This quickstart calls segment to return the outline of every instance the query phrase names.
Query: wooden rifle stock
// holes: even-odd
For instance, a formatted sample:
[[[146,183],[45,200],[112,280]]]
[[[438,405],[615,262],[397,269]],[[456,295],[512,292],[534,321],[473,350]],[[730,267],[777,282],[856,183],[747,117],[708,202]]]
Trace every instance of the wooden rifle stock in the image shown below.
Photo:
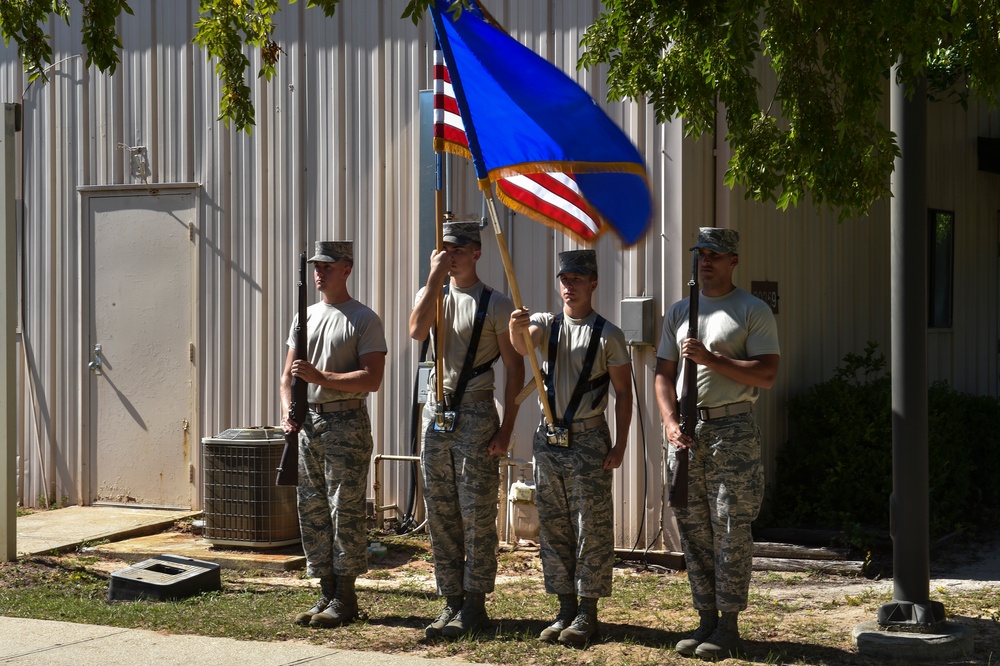
[[[697,364],[686,358],[683,361],[684,382],[679,402],[682,433],[694,439],[697,421],[698,388],[697,383]],[[668,492],[668,502],[671,507],[684,508],[688,507],[688,487],[689,453],[687,449],[675,451],[675,463],[670,480]],[[699,255],[696,248],[692,253],[692,264],[691,277],[688,283],[689,289],[689,320],[686,338],[698,338],[699,289],[697,268]]]
[[[290,386],[291,398],[289,408],[289,419],[298,424],[294,432],[286,432],[284,437],[285,443],[277,471],[276,486],[298,486],[298,432],[307,417],[308,407],[307,382],[293,375]],[[307,307],[307,291],[306,282],[307,266],[306,253],[302,252],[299,258],[299,275],[297,299],[298,316],[294,332],[296,348],[296,360],[306,360],[308,355]]]

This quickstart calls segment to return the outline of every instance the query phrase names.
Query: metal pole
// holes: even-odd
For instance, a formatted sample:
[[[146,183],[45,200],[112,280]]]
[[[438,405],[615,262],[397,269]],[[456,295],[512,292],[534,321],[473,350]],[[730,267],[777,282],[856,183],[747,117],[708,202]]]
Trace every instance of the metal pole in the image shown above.
[[[945,621],[942,603],[929,601],[929,511],[927,317],[926,97],[925,80],[898,82],[898,66],[893,68],[890,100],[892,129],[896,133],[901,156],[896,158],[892,180],[891,226],[891,365],[893,464],[893,490],[890,500],[890,530],[893,538],[894,600],[878,608],[879,625],[928,626]]]
[[[435,376],[436,380],[435,397],[437,405],[437,417],[439,426],[443,425],[445,399],[443,362],[445,329],[444,324],[444,292],[440,291],[436,299],[435,330]],[[439,253],[444,250],[443,237],[443,227],[445,218],[450,212],[445,209],[445,189],[444,184],[445,176],[444,157],[439,151],[436,155],[437,174],[435,194],[435,251]],[[446,277],[446,283],[450,282],[450,278]]]
[[[16,280],[15,133],[19,131],[20,105],[5,102],[0,127],[0,222],[3,238],[0,254],[0,278],[3,282],[3,291],[0,297],[0,360],[4,365],[3,379],[0,383],[0,435],[3,439],[3,452],[0,475],[0,561],[8,562],[16,560],[16,457],[17,447],[16,376],[17,284]]]

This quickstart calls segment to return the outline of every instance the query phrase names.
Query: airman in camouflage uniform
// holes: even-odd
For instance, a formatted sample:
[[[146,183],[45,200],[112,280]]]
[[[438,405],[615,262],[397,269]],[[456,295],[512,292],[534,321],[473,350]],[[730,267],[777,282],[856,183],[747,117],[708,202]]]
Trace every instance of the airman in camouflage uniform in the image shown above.
[[[425,636],[455,638],[478,631],[488,619],[484,597],[494,590],[497,567],[499,459],[508,449],[518,408],[514,400],[524,381],[524,360],[512,347],[506,330],[513,305],[509,298],[481,283],[475,267],[482,254],[479,223],[449,222],[444,225],[444,251],[432,253],[431,267],[426,286],[418,292],[410,318],[410,334],[416,341],[431,337],[436,355],[437,335],[441,335],[444,396],[430,398],[423,412],[423,444],[421,455],[424,494],[438,593],[447,599],[441,615],[425,628]],[[500,357],[505,367],[504,410],[502,423],[494,399],[494,363]],[[437,304],[443,293],[443,323],[435,324]],[[436,369],[429,380],[430,391],[437,391]]]
[[[675,508],[694,605],[701,619],[698,628],[675,646],[681,654],[712,660],[738,655],[742,647],[738,627],[738,613],[747,607],[752,561],[751,523],[760,509],[764,491],[759,432],[751,409],[761,389],[773,386],[780,358],[775,319],[768,305],[732,283],[733,272],[738,264],[739,236],[734,230],[707,227],[700,229],[698,241],[691,250],[699,253],[698,272],[702,289],[699,299],[699,339],[688,338],[689,298],[672,305],[664,319],[655,380],[657,399],[670,447],[668,458],[671,470],[678,455],[689,456],[688,507]],[[693,439],[681,432],[678,405],[680,359],[697,364],[698,421]]]
[[[511,318],[510,339],[518,351],[526,354],[524,331],[547,358],[544,367],[547,377],[545,391],[560,431],[551,433],[544,419],[534,436],[536,498],[540,522],[541,554],[546,592],[559,596],[560,609],[555,621],[539,635],[542,641],[584,646],[598,635],[597,599],[611,595],[614,545],[613,524],[612,473],[623,461],[632,416],[631,364],[624,333],[593,310],[591,297],[597,286],[596,254],[591,250],[560,252],[558,275],[563,305],[561,313],[528,314],[526,309],[516,310]],[[604,414],[607,408],[609,383],[615,393],[615,446]]]
[[[353,243],[349,241],[319,241],[310,262],[314,265],[314,280],[323,299],[307,309],[308,352],[306,360],[296,360],[294,321],[281,383],[282,427],[287,432],[299,431],[297,504],[303,547],[307,561],[307,574],[320,580],[321,596],[312,608],[297,615],[294,623],[314,627],[336,627],[352,621],[359,612],[355,586],[356,576],[367,571],[367,532],[365,520],[367,478],[373,446],[370,421],[365,402],[367,395],[381,386],[387,349],[382,322],[374,312],[351,297],[345,284],[353,268]],[[299,377],[308,382],[309,411],[306,423],[298,424],[288,419],[291,377]]]

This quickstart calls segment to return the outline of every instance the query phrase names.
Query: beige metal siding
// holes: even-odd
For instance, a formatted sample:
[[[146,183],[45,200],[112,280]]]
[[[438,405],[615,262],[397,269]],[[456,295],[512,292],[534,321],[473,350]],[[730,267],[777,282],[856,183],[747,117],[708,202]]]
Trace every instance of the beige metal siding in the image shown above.
[[[83,67],[79,20],[51,25],[56,61],[49,84],[32,84],[24,100],[25,290],[20,464],[22,501],[33,505],[41,494],[88,502],[80,477],[86,474],[82,378],[88,352],[80,287],[79,187],[133,183],[126,146],[146,146],[151,172],[149,183],[199,182],[197,339],[199,414],[192,430],[199,439],[230,428],[277,423],[277,388],[292,311],[297,253],[322,237],[354,238],[357,258],[351,293],[382,315],[390,348],[383,389],[370,400],[377,452],[408,453],[409,403],[418,348],[408,337],[407,318],[413,295],[426,277],[418,273],[418,192],[419,90],[430,87],[431,26],[398,19],[406,2],[343,2],[332,20],[302,1],[282,8],[276,39],[284,51],[272,82],[252,80],[258,119],[251,135],[239,134],[217,122],[219,87],[212,62],[192,43],[196,1],[147,0],[118,21],[125,49],[114,77]],[[689,247],[699,225],[733,226],[744,234],[738,281],[777,280],[781,297],[778,321],[783,355],[778,382],[758,403],[769,478],[773,478],[775,453],[788,436],[785,402],[830,376],[842,357],[876,339],[888,354],[888,204],[878,204],[868,219],[837,223],[835,215],[803,205],[787,214],[750,202],[721,185],[726,146],[684,139],[680,122],[656,126],[650,109],[634,103],[605,103],[604,70],[577,72],[579,38],[601,9],[601,2],[494,0],[489,8],[512,35],[549,59],[588,89],[644,153],[654,194],[654,227],[643,242],[625,251],[611,234],[596,243],[601,270],[596,308],[617,324],[621,298],[644,295],[656,299],[656,331],[665,308],[685,294]],[[930,112],[930,205],[957,211],[955,329],[931,336],[932,373],[968,391],[997,395],[997,175],[975,171],[975,135],[1000,135],[998,112],[973,106],[969,114],[937,105]],[[661,435],[653,388],[655,349],[635,348],[636,405],[626,462],[614,478],[618,546],[647,545],[661,525]],[[560,307],[553,280],[556,253],[575,246],[565,236],[498,207],[526,306],[536,311]],[[452,158],[452,208],[459,218],[479,218],[484,212],[470,163]],[[0,95],[18,101],[25,84],[15,48],[0,47]],[[519,413],[512,457],[529,462],[538,409],[533,395]],[[400,463],[389,463],[384,477],[386,503],[405,503],[410,472]],[[481,275],[497,288],[507,287],[498,252],[487,230]]]
[[[997,354],[1000,350],[998,326],[998,227],[1000,223],[1000,175],[977,171],[977,136],[1000,137],[1000,111],[990,111],[980,104],[972,103],[967,114],[956,104],[931,104],[928,115],[928,133],[939,150],[928,159],[928,207],[955,212],[955,271],[953,325],[950,329],[933,330],[929,337],[929,362],[930,380],[946,380],[961,391],[977,394],[998,395],[998,375]]]
[[[742,232],[740,263],[736,273],[737,284],[749,291],[752,281],[763,280],[778,282],[780,300],[777,320],[782,357],[775,387],[763,392],[755,410],[764,436],[764,454],[767,478],[774,479],[774,457],[788,436],[784,407],[789,399],[804,392],[812,385],[829,379],[845,354],[863,351],[868,340],[877,342],[888,359],[889,321],[889,258],[887,206],[878,205],[884,212],[867,220],[850,220],[839,224],[835,214],[802,207],[779,216],[765,206],[745,204],[740,193],[733,193],[732,209],[738,222],[732,226]]]
[[[868,217],[837,222],[837,214],[805,204],[781,214],[767,206],[745,202],[741,191],[730,193],[731,225],[743,232],[744,248],[737,274],[738,284],[749,290],[751,280],[777,280],[781,297],[778,321],[783,358],[775,388],[764,393],[757,412],[763,432],[768,479],[773,479],[775,455],[788,436],[785,403],[817,383],[829,379],[847,353],[862,353],[870,340],[878,343],[888,362],[890,358],[890,293],[889,202],[877,202]],[[997,175],[976,171],[976,136],[996,136],[1000,131],[1000,112],[972,103],[968,114],[957,105],[939,103],[928,106],[928,206],[956,212],[954,307],[954,326],[947,330],[928,330],[929,381],[944,380],[963,392],[997,396],[997,370],[997,219],[1000,203]],[[926,225],[924,217],[911,223]]]

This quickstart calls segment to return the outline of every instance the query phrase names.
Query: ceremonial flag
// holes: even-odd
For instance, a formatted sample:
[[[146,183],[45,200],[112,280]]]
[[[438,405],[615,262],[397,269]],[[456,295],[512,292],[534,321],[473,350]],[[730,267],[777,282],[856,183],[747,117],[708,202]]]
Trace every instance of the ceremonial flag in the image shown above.
[[[626,245],[636,243],[648,229],[652,206],[644,161],[629,139],[579,85],[551,64],[501,30],[474,0],[456,17],[451,10],[453,0],[437,0],[430,8],[441,51],[435,53],[434,78],[434,147],[472,159],[483,190],[496,182],[498,196],[508,207],[588,242],[607,229],[613,229]]]
[[[584,241],[591,241],[601,232],[601,225],[598,217],[584,198],[571,173],[546,173],[507,176],[497,181],[498,196],[508,207],[554,227],[564,227],[573,235]],[[434,53],[434,149],[450,152],[471,159],[467,137],[446,65],[441,51],[437,48]]]

